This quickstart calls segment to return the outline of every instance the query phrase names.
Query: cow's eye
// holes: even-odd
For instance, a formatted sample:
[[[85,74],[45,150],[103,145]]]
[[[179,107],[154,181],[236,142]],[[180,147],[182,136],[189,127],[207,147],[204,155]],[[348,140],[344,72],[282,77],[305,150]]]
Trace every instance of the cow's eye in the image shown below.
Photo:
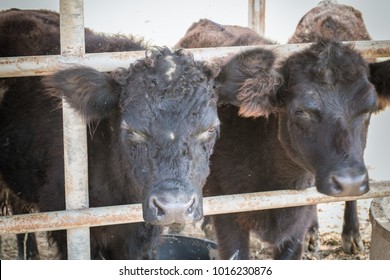
[[[314,109],[303,109],[299,108],[294,111],[295,118],[296,117],[302,120],[319,120],[320,118],[320,113],[318,110]]]
[[[365,112],[360,114],[361,120],[366,124],[364,125],[368,125],[370,121],[371,116],[371,112]]]
[[[310,117],[310,113],[309,112],[302,109],[298,109],[294,112],[295,114],[295,116],[302,118],[308,118]]]
[[[218,129],[218,127],[213,125],[213,126],[210,127],[206,130],[198,135],[198,139],[200,140],[204,140],[208,139],[216,133]]]
[[[147,139],[147,135],[146,134],[139,131],[131,128],[126,121],[123,120],[121,124],[121,127],[125,132],[127,136],[130,141],[139,143],[143,142]]]
[[[143,133],[138,131],[128,131],[128,135],[129,139],[130,140],[134,142],[141,143],[145,141],[146,141],[147,135]]]
[[[210,127],[208,130],[209,133],[212,133],[216,131],[216,127],[212,126],[214,127]]]

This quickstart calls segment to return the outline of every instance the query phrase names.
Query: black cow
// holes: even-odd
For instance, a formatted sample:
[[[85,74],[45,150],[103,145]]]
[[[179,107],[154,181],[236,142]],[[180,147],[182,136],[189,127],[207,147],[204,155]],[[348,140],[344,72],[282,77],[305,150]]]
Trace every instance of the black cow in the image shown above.
[[[304,43],[317,42],[323,40],[354,41],[365,40],[370,40],[371,38],[367,30],[361,12],[352,7],[331,1],[321,1],[318,5],[307,12],[301,19],[298,24],[294,33],[288,42],[291,43]],[[349,253],[354,253],[365,250],[359,231],[359,221],[357,213],[357,201],[348,201],[345,203],[344,222],[342,232],[342,247],[344,252]],[[316,220],[310,231],[310,246],[316,247],[318,236],[318,223]]]
[[[350,6],[338,4],[331,1],[322,1],[317,6],[306,13],[299,22],[293,35],[289,40],[289,43],[302,43],[317,42],[323,40],[338,40],[343,41],[366,40],[371,40],[370,36],[367,31],[361,13],[357,10]],[[205,19],[193,24],[187,31],[185,35],[175,46],[190,48],[228,46],[240,45],[275,44],[275,43],[259,35],[248,28],[242,27],[221,25]],[[359,231],[359,223],[356,208],[356,201],[347,201],[344,216],[344,222],[342,234],[342,247],[345,252],[350,253],[354,253],[360,250],[364,250]],[[309,250],[318,250],[318,222],[316,218],[310,230]]]
[[[42,55],[53,55],[60,54],[60,43],[59,14],[55,12],[47,10],[29,10],[11,9],[0,12],[0,40],[2,43],[0,49],[0,57]],[[108,36],[102,33],[97,33],[85,27],[85,47],[87,53],[109,52],[122,51],[134,51],[145,50],[147,46],[142,39],[137,39],[134,37],[126,37],[122,35],[112,35]],[[28,234],[27,238],[22,234],[17,234],[18,246],[18,258],[25,259],[33,259],[39,257],[34,234]],[[7,192],[9,201],[6,205],[11,206],[13,214],[21,214],[26,213],[35,208],[35,205],[19,199],[9,189],[4,183],[2,187]],[[8,78],[0,80],[0,103],[6,91],[14,85],[19,83],[21,79]],[[33,83],[38,83],[39,78],[24,79]],[[35,176],[36,180],[41,179],[42,176]],[[44,184],[41,180],[37,185]],[[25,241],[27,244],[26,249],[24,245]]]
[[[130,259],[149,258],[157,240],[161,225],[175,223],[192,223],[202,218],[202,188],[209,173],[209,160],[219,129],[219,120],[217,114],[217,102],[219,97],[214,90],[214,72],[202,62],[196,62],[191,55],[181,50],[173,52],[166,48],[151,48],[146,51],[146,55],[127,69],[118,69],[109,74],[101,73],[91,68],[78,66],[60,71],[43,79],[35,77],[4,79],[4,93],[0,107],[0,172],[7,186],[21,199],[30,204],[36,204],[40,211],[64,210],[63,146],[61,98],[62,94],[69,104],[83,116],[88,126],[89,201],[91,207],[126,204],[142,202],[145,223],[129,224],[91,228],[92,258],[119,259]],[[39,26],[38,38],[58,39],[56,21],[50,20],[54,13],[32,12],[32,16],[13,18],[14,22],[23,19],[30,23],[28,33],[35,34]],[[59,247],[60,258],[66,258],[66,240],[64,231],[54,231],[49,235]],[[36,48],[32,53],[24,53],[14,39],[15,33],[5,37],[15,42],[14,48],[24,54],[40,54],[37,49],[46,54],[53,54],[55,43],[49,47],[45,44],[35,44]],[[102,46],[106,44],[92,36],[96,41],[89,46]],[[18,55],[9,50],[2,50],[1,55]],[[9,12],[24,15],[30,12],[13,10]],[[43,20],[43,25],[34,25],[35,20]],[[9,46],[8,41],[1,40],[4,46]],[[25,37],[35,41],[35,37]],[[19,31],[16,36],[23,37]]]
[[[204,190],[205,195],[227,194],[288,189],[305,189],[315,185],[320,192],[331,196],[360,195],[369,190],[368,174],[364,164],[363,155],[371,113],[378,110],[378,104],[387,105],[390,99],[389,84],[390,62],[371,65],[371,71],[364,59],[350,46],[330,41],[323,41],[292,55],[283,62],[279,69],[275,68],[272,54],[265,56],[263,51],[250,51],[240,55],[247,57],[246,61],[251,61],[244,75],[235,67],[239,64],[234,59],[223,68],[219,77],[223,79],[222,84],[234,79],[236,83],[220,88],[233,99],[237,96],[236,102],[239,108],[229,105],[221,107],[218,112],[221,122],[221,138],[217,141],[211,160],[211,171]],[[238,251],[241,259],[249,258],[249,231],[253,230],[265,241],[273,245],[274,259],[298,259],[302,256],[304,239],[308,229],[316,219],[316,206],[303,206],[236,214],[220,215],[213,217],[222,258],[228,258]],[[244,118],[239,116],[257,118]]]

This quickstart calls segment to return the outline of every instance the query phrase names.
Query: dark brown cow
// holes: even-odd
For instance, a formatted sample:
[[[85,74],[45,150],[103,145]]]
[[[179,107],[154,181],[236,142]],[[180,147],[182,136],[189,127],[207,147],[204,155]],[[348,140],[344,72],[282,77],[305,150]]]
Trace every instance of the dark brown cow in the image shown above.
[[[272,67],[273,59],[272,55],[265,61],[264,51],[251,51],[240,55],[259,59],[257,63],[250,64],[245,76],[238,74],[234,60],[227,64],[220,76],[228,80],[234,80],[239,84],[223,88],[225,93],[233,97],[238,93],[239,108],[229,105],[221,107],[218,112],[221,122],[221,137],[217,142],[211,160],[211,171],[204,191],[205,195],[227,194],[285,189],[304,189],[315,185],[320,192],[331,196],[360,195],[368,191],[369,187],[368,176],[363,157],[370,114],[378,110],[378,104],[388,104],[390,99],[388,83],[390,73],[389,62],[371,65],[371,75],[367,64],[352,47],[335,42],[321,42],[286,59],[278,71]],[[316,220],[316,206],[305,206],[236,214],[213,216],[222,258],[228,258],[238,251],[241,259],[249,258],[249,231],[254,230],[260,238],[273,246],[275,259],[301,259],[306,232]],[[256,119],[239,117],[238,114]]]
[[[53,55],[60,54],[60,45],[59,14],[55,12],[47,10],[29,10],[11,9],[0,12],[0,39],[1,43],[0,52],[0,57],[43,55]],[[98,33],[86,28],[85,33],[86,52],[89,53],[144,50],[146,46],[142,39],[138,39],[121,35],[116,35],[108,36],[102,33]],[[39,258],[34,235],[30,234],[26,240],[28,245],[25,252],[24,246],[25,240],[24,235],[18,235],[18,257],[22,259],[30,259]],[[34,208],[34,205],[20,201],[11,192],[9,197],[11,198],[9,205],[13,205],[12,210],[13,214],[20,214],[25,213]],[[22,79],[9,78],[0,80],[0,103],[8,89],[13,88],[14,84],[18,85]],[[39,83],[40,78],[23,78],[26,82]],[[37,182],[37,184],[43,184],[43,182]],[[41,177],[37,176],[36,180]]]
[[[301,19],[297,26],[293,36],[289,39],[289,43],[302,43],[317,42],[323,40],[353,41],[366,40],[370,40],[371,38],[367,30],[361,12],[352,7],[345,5],[339,4],[333,1],[322,1],[315,7],[307,12]],[[342,232],[342,247],[345,253],[354,253],[365,250],[359,231],[359,221],[357,213],[357,201],[348,201],[345,203],[344,222]],[[316,222],[310,230],[311,236],[311,244],[315,244],[318,239],[318,222]]]
[[[294,35],[290,38],[289,43],[306,43],[332,39],[344,41],[365,40],[370,40],[370,37],[365,26],[361,13],[352,7],[335,3],[331,1],[323,1],[304,15],[298,24]],[[356,208],[356,201],[346,202],[345,215],[342,236],[342,247],[345,252],[350,253],[354,253],[360,250],[364,250],[359,231],[359,225]],[[186,42],[186,46],[191,47],[202,47],[201,42],[205,42],[204,47],[208,46],[215,36],[214,34],[217,29],[218,24],[210,22],[200,24],[202,21],[198,23],[194,23],[192,27],[188,30],[184,38],[181,39],[178,44],[180,47],[180,42]],[[310,236],[309,249],[318,250],[318,223],[316,220],[310,231]],[[250,31],[245,32],[231,29],[235,34],[235,41],[245,41],[238,39],[242,33],[251,34],[254,38],[250,41],[269,44],[273,42],[262,41],[259,35]],[[228,46],[232,41],[230,38],[234,36],[225,32],[221,32],[217,41],[219,43],[225,38],[225,42],[219,46]],[[241,27],[241,30],[250,30],[247,28]],[[196,40],[201,37],[203,40]]]
[[[234,58],[225,65],[217,79],[221,86],[216,89],[233,99],[238,92],[238,99],[233,101],[239,108],[227,105],[219,109],[219,116],[221,120],[221,137],[217,142],[211,161],[211,172],[204,191],[205,195],[215,195],[283,189],[302,189],[316,185],[319,191],[329,195],[360,195],[368,190],[368,177],[363,158],[367,128],[371,112],[387,105],[389,98],[389,88],[390,62],[370,65],[371,77],[366,63],[353,48],[323,38],[322,42],[285,60],[279,69],[273,65],[275,58],[271,53],[259,50],[250,51],[242,54],[247,67],[242,67],[240,62]],[[289,259],[300,258],[303,250],[302,244],[307,231],[317,220],[315,206],[308,206],[228,215],[213,216],[222,258],[228,258],[238,251],[240,258],[248,258],[249,230],[255,230],[262,239],[273,244],[275,259]],[[208,31],[200,26],[198,30],[206,37]],[[247,119],[237,116],[238,113],[247,117],[259,117],[255,119]],[[378,88],[378,96],[374,89],[373,84]],[[192,34],[197,28],[192,26]]]
[[[195,23],[187,30],[185,36],[180,41],[175,44],[175,48],[201,48],[216,47],[239,46],[270,44],[275,44],[275,42],[258,35],[256,32],[248,28],[234,25],[222,25],[207,19],[202,19]]]
[[[289,43],[307,43],[316,42],[321,39],[335,40],[340,41],[347,41],[370,40],[370,36],[366,28],[361,12],[350,6],[339,4],[331,0],[327,0],[321,2],[315,7],[308,11],[300,20],[293,35],[289,40]]]
[[[119,259],[150,258],[160,230],[160,225],[175,223],[192,223],[202,218],[202,188],[209,173],[208,163],[219,129],[217,110],[218,96],[214,89],[213,71],[202,62],[196,62],[190,54],[181,50],[173,52],[166,48],[151,48],[146,51],[145,58],[139,60],[126,69],[118,69],[109,74],[99,72],[91,68],[79,66],[60,71],[43,79],[34,77],[2,79],[3,95],[0,107],[0,173],[6,184],[20,199],[37,206],[40,211],[64,210],[63,146],[61,96],[65,97],[69,104],[83,116],[88,126],[89,201],[91,207],[126,204],[142,202],[144,218],[147,223],[127,224],[114,226],[96,227],[91,229],[92,258]],[[14,32],[2,33],[0,55],[55,54],[59,48],[58,15],[45,11],[26,11],[13,10],[0,13],[0,28]],[[87,51],[102,51],[127,50],[133,43],[122,37],[109,37],[91,34],[86,37]],[[60,258],[66,258],[66,240],[64,231],[53,231],[50,236],[59,247]],[[116,39],[124,44],[116,49]],[[36,253],[31,250],[30,258]]]

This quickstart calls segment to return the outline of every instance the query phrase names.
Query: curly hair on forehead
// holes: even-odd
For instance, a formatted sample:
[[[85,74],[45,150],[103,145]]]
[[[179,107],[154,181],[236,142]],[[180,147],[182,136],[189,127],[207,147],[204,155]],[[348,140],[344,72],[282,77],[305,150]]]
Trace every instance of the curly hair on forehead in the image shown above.
[[[315,44],[303,51],[292,55],[282,63],[282,70],[287,81],[300,81],[299,77],[304,77],[330,84],[338,82],[347,83],[358,79],[362,73],[368,73],[368,65],[360,54],[354,50],[353,46],[330,40],[323,40]],[[292,86],[288,82],[285,86]]]

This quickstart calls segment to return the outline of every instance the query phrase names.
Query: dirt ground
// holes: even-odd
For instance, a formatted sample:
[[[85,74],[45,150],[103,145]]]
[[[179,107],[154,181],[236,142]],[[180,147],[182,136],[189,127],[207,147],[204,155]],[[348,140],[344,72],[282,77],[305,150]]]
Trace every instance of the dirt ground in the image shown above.
[[[369,259],[370,242],[371,234],[371,226],[368,220],[361,222],[361,234],[366,251],[351,255],[344,253],[341,248],[341,232],[325,232],[320,235],[320,249],[318,253],[308,252],[305,253],[303,259],[310,260],[324,259],[335,260],[364,260]],[[16,241],[15,235],[11,234],[6,234],[1,236],[1,259],[16,259],[17,256]],[[267,246],[254,236],[251,236],[251,259],[271,259],[271,251]],[[41,259],[55,259],[56,251],[53,247],[50,247],[46,239],[46,233],[41,232],[37,234]],[[200,224],[189,225],[182,229],[180,234],[199,238],[206,238],[205,233],[200,228]],[[215,239],[209,234],[210,239]],[[168,232],[167,228],[164,232]]]
[[[311,252],[307,250],[302,259],[309,260],[368,260],[369,258],[370,243],[371,237],[371,225],[368,219],[364,221],[360,220],[360,230],[361,236],[365,249],[365,251],[354,254],[348,254],[344,253],[341,247],[341,232],[329,231],[320,233],[320,250],[317,252]],[[253,234],[251,234],[250,257],[252,259],[272,259],[272,251],[267,244],[263,242]],[[197,225],[190,225],[185,227],[181,234],[188,235],[198,238],[206,238],[205,233],[199,229],[201,226]],[[209,239],[216,241],[212,234],[208,234]]]

